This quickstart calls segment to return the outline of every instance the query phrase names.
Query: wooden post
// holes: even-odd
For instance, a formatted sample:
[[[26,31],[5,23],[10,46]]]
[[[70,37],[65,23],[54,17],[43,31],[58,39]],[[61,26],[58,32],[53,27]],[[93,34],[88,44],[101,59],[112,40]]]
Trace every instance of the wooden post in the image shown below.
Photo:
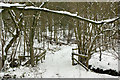
[[[19,67],[21,64],[21,59],[19,59],[20,62]]]
[[[41,53],[41,49],[39,49],[39,53]]]
[[[42,57],[41,59],[41,63],[44,63],[42,61]]]
[[[36,55],[36,65],[38,61],[38,57]]]
[[[45,54],[44,56],[44,61],[45,59]]]
[[[37,53],[37,48],[36,50],[36,55]]]
[[[25,44],[26,38],[24,34],[24,57],[25,55],[25,46],[26,48]]]
[[[2,58],[0,56],[0,72],[2,68]]]
[[[72,52],[72,65],[74,65],[74,54]]]

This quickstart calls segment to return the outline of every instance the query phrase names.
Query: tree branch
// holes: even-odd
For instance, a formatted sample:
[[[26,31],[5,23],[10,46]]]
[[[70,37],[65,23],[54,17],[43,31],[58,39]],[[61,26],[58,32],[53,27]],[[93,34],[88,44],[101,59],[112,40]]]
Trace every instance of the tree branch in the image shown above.
[[[97,24],[98,25],[103,24],[107,23],[106,24],[115,22],[116,20],[120,19],[120,17],[116,17],[116,18],[109,19],[98,21],[96,21],[85,18],[82,17],[77,15],[78,14],[74,14],[66,11],[62,11],[52,10],[46,8],[42,8],[31,6],[28,6],[24,7],[17,7],[18,9],[31,10],[38,10],[39,11],[40,10],[41,11],[53,13],[57,14],[64,15],[75,18],[81,20],[92,23],[93,24]]]

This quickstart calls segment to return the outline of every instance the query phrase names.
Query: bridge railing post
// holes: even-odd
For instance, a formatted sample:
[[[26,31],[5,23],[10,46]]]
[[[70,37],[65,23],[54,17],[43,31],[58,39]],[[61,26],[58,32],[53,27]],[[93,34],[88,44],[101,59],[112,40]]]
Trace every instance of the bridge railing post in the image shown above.
[[[72,65],[74,65],[74,53],[72,53]]]

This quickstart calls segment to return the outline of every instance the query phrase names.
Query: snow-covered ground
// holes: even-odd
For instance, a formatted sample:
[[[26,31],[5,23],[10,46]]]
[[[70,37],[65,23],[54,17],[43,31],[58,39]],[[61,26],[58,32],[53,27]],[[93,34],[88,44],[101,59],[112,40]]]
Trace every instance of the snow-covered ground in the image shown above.
[[[111,70],[116,70],[118,72],[119,71],[118,68],[118,58],[116,57],[118,57],[117,53],[110,49],[109,51],[103,51],[102,54],[102,58],[100,62],[99,60],[99,56],[100,54],[99,53],[95,53],[93,54],[91,59],[90,60],[90,65],[91,65],[95,68],[100,68],[104,70],[113,69]]]
[[[50,49],[54,49],[51,51],[52,50],[47,50],[46,57],[46,58],[43,63],[41,63],[39,62],[37,66],[33,67],[29,67],[21,66],[17,68],[11,68],[4,72],[0,72],[0,77],[1,77],[6,74],[15,75],[16,75],[17,78],[23,78],[21,77],[28,78],[118,78],[117,76],[113,76],[105,74],[101,74],[90,71],[86,71],[84,68],[79,65],[72,66],[72,62],[71,58],[72,48],[74,48],[77,46],[72,44],[73,45],[64,45],[60,46],[54,45],[50,45]],[[97,63],[99,59],[97,59],[97,58],[99,54],[95,54],[94,56],[93,54],[92,60],[91,58],[90,64],[97,66],[101,66],[100,67],[105,69],[108,68],[115,69],[115,71],[118,67],[117,61],[118,62],[117,60],[113,58],[109,55],[103,55],[102,60],[102,61],[106,63],[102,63],[102,62]],[[109,65],[105,64],[108,62],[111,64]],[[106,57],[108,58],[109,59],[106,59]],[[109,58],[108,57],[106,56],[109,56]],[[104,61],[106,60],[107,62]]]

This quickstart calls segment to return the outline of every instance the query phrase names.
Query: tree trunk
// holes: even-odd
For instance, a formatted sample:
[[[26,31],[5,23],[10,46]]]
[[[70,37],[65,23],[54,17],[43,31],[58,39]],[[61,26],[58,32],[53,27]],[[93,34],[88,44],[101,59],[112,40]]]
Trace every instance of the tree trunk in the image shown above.
[[[34,56],[33,43],[34,34],[34,30],[35,29],[31,28],[30,35],[29,39],[30,37],[30,56],[31,60],[30,61],[33,68],[35,64],[34,61]]]
[[[12,45],[17,39],[19,37],[20,31],[19,32],[17,28],[16,30],[16,35],[14,36],[13,37],[10,41],[8,45],[6,46],[5,51],[7,57],[7,53],[9,49]]]

